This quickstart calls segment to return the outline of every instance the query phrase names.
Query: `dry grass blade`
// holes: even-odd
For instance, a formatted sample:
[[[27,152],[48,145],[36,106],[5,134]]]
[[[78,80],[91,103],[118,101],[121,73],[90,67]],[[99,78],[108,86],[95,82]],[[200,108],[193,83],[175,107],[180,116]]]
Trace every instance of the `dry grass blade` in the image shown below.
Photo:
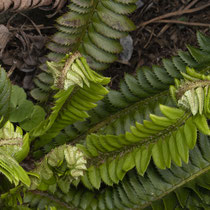
[[[58,10],[65,4],[66,0],[0,0],[0,13],[3,13],[9,11],[20,11],[25,10],[32,9],[37,7],[50,6],[50,7],[46,9],[48,10],[52,9],[57,8],[57,11]]]

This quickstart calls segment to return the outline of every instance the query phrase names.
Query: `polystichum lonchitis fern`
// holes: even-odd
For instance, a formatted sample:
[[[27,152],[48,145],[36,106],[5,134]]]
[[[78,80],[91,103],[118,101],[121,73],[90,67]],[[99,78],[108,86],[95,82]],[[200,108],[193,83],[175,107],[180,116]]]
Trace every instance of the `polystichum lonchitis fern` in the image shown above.
[[[209,208],[209,198],[208,194],[209,190],[209,175],[210,171],[209,146],[209,137],[203,135],[199,132],[198,136],[199,140],[199,146],[196,146],[190,153],[190,158],[188,164],[183,164],[182,168],[172,164],[171,168],[166,170],[156,169],[151,163],[144,177],[141,176],[134,170],[127,173],[124,178],[119,184],[113,185],[113,187],[105,187],[100,191],[90,191],[81,186],[79,189],[72,187],[68,193],[64,193],[60,191],[50,195],[45,193],[34,191],[28,192],[25,198],[25,202],[30,204],[31,207],[36,207],[42,209],[44,205],[52,205],[58,208],[66,209],[70,208],[87,209],[142,209],[148,207],[148,209],[175,209],[184,209],[182,208],[193,209],[196,205],[196,208],[207,209]],[[32,200],[36,200],[37,201],[32,204]]]
[[[136,77],[126,75],[119,91],[112,91],[104,98],[108,91],[102,86],[108,83],[109,79],[101,76],[90,69],[86,61],[79,53],[69,54],[62,60],[58,62],[48,62],[48,74],[52,75],[52,89],[55,93],[51,106],[51,109],[46,118],[29,131],[29,142],[36,155],[41,153],[40,148],[44,146],[46,154],[29,173],[31,184],[28,188],[25,183],[2,195],[1,200],[5,199],[5,205],[17,205],[17,200],[30,208],[59,208],[64,209],[68,208],[89,209],[115,209],[142,208],[151,206],[155,209],[175,207],[191,207],[190,201],[199,206],[197,200],[201,199],[201,205],[208,206],[208,201],[205,197],[209,190],[208,183],[202,182],[204,174],[209,172],[208,137],[210,131],[207,120],[209,116],[209,66],[208,49],[202,51],[189,46],[190,54],[180,52],[179,56],[172,58],[173,62],[164,59],[164,67],[153,66],[151,71],[148,67],[138,71]],[[63,133],[58,133],[68,125],[70,126],[66,130],[71,135],[72,145],[66,145],[66,135],[62,138]],[[198,36],[206,46],[210,43],[206,37],[198,32]],[[19,199],[21,190],[25,192],[25,200]],[[50,151],[53,146],[52,142],[62,145]],[[170,100],[169,85],[175,85],[170,88],[174,100]],[[199,193],[196,187],[202,188],[201,192],[198,197],[193,192]],[[184,194],[188,197],[184,200],[179,197]],[[204,195],[204,199],[199,198],[200,195]],[[192,190],[186,192],[186,187]],[[172,205],[168,200],[173,199]]]
[[[91,68],[98,70],[106,68],[110,62],[111,63],[117,59],[117,55],[122,49],[119,42],[119,38],[123,37],[130,31],[135,29],[134,25],[125,15],[132,13],[136,9],[135,0],[121,1],[123,0],[113,1],[97,1],[99,0],[91,1],[81,1],[75,0],[68,6],[70,11],[57,19],[57,29],[60,31],[53,36],[52,35],[51,42],[46,46],[54,52],[48,55],[49,60],[57,61],[67,53],[78,51],[84,56],[85,56]]]
[[[79,51],[87,60],[88,63],[91,68],[97,70],[102,70],[108,68],[109,64],[117,60],[117,55],[121,52],[122,48],[120,44],[119,39],[127,35],[129,31],[135,30],[135,26],[131,20],[125,15],[131,14],[136,8],[135,0],[108,0],[110,1],[104,0],[101,1],[97,0],[89,0],[85,1],[75,0],[70,3],[68,7],[70,11],[58,18],[56,26],[59,32],[52,36],[50,41],[47,46],[52,52],[47,56],[50,61],[58,61],[64,57],[66,53]],[[38,75],[35,81],[37,88],[31,92],[32,96],[37,100],[42,101],[47,100],[48,84],[48,79],[49,75],[43,73]],[[45,71],[47,69],[46,65],[42,65],[41,69]]]
[[[120,91],[111,90],[104,100],[98,102],[98,106],[92,110],[89,111],[90,118],[84,122],[78,122],[75,124],[67,127],[65,132],[55,139],[55,146],[67,141],[63,139],[68,139],[69,142],[72,141],[84,139],[88,133],[97,132],[101,134],[109,134],[116,135],[123,134],[127,131],[131,131],[129,126],[135,125],[135,121],[142,123],[144,119],[149,120],[149,114],[152,113],[159,115],[161,113],[158,107],[159,103],[171,106],[173,103],[169,100],[169,85],[174,84],[174,78],[178,79],[183,78],[182,73],[186,73],[186,65],[193,67],[199,70],[209,65],[210,59],[203,62],[197,62],[198,58],[196,57],[201,57],[203,53],[208,54],[208,50],[210,41],[209,38],[198,32],[197,36],[202,51],[188,45],[190,52],[179,51],[178,56],[175,56],[170,59],[163,59],[163,67],[154,65],[151,68],[147,67],[141,67],[137,69],[135,77],[128,74],[125,74],[124,80],[121,81],[120,86]],[[47,152],[53,147],[53,143],[44,147]]]

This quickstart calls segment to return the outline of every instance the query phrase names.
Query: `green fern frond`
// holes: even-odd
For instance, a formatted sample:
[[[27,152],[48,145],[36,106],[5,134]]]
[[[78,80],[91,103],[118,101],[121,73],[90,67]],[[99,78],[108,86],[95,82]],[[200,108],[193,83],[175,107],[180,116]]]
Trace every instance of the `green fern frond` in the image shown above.
[[[75,208],[83,210],[88,209],[142,209],[151,207],[154,209],[170,209],[181,208],[179,209],[188,208],[192,208],[192,205],[203,208],[209,208],[209,176],[210,168],[209,137],[199,133],[199,146],[197,146],[190,152],[190,156],[188,164],[183,163],[181,168],[173,164],[172,164],[171,168],[163,170],[157,169],[151,164],[144,177],[137,174],[135,170],[128,172],[125,176],[123,180],[116,185],[115,184],[111,187],[103,187],[103,190],[97,191],[90,191],[80,186],[76,188],[72,187],[67,194],[57,191],[53,194],[44,193],[40,192],[32,191],[26,194],[25,202],[31,204],[33,198],[40,194],[39,199],[36,199],[36,208],[46,197],[52,201],[58,201],[63,203],[68,208]]]
[[[122,47],[120,44],[119,39],[126,36],[129,31],[133,31],[135,27],[134,23],[126,16],[133,12],[136,8],[136,0],[128,1],[115,1],[113,0],[109,1],[105,0],[101,1],[97,0],[92,1],[86,0],[79,1],[75,0],[68,5],[69,11],[57,19],[56,29],[59,31],[51,37],[51,42],[47,43],[47,48],[52,52],[47,55],[48,60],[57,62],[64,58],[66,54],[71,52],[74,53],[78,51],[86,58],[89,65],[92,69],[99,70],[103,70],[109,67],[109,64],[117,60],[118,54],[122,51]],[[48,84],[44,80],[49,77],[45,72],[37,76],[35,83],[38,87],[31,91],[32,97],[41,102],[48,100],[49,94]],[[40,67],[43,71],[47,71],[47,67],[45,64]]]
[[[135,1],[129,2],[129,3],[121,1],[107,1],[105,0],[101,1],[95,0],[97,1],[73,1],[68,7],[70,11],[57,19],[57,28],[59,32],[52,36],[52,41],[48,44],[48,48],[53,52],[48,58],[55,58],[57,54],[79,51],[82,55],[86,57],[91,68],[99,70],[107,68],[107,64],[111,63],[117,59],[117,55],[122,49],[119,39],[127,34],[127,32],[135,29],[134,24],[125,16],[131,13],[136,9]]]
[[[30,180],[27,174],[24,169],[20,166],[18,162],[20,162],[28,155],[29,151],[29,137],[26,133],[23,137],[23,132],[21,128],[17,126],[15,131],[13,124],[8,121],[4,126],[4,127],[0,129],[0,172],[5,175],[10,182],[15,184],[16,186],[18,185],[20,181],[28,186],[30,185]]]
[[[65,210],[67,210],[69,209],[68,205],[64,204],[66,203],[64,202],[59,201],[59,199],[56,199],[43,192],[33,191],[31,192],[27,192],[27,193],[24,197],[24,203],[30,203],[30,207],[34,209],[46,210],[56,210],[54,209],[50,209],[53,208]],[[33,203],[32,201],[33,199]]]
[[[0,147],[7,151],[9,155],[10,155],[15,158],[18,162],[20,162],[28,155],[29,151],[29,135],[27,134],[26,133],[23,137],[23,132],[21,128],[17,126],[16,125],[16,129],[14,129],[14,125],[8,121],[4,126],[4,127],[0,129]]]
[[[10,111],[10,106],[11,88],[11,83],[7,76],[7,75],[4,69],[0,66],[0,117],[1,119],[3,115],[3,120],[1,122],[0,127],[2,127],[7,120],[8,120]]]
[[[8,180],[12,183],[13,183],[17,186],[19,183],[20,182],[24,183],[25,185],[30,186],[31,181],[30,180],[26,172],[12,156],[8,152],[5,148],[0,147],[0,172],[5,175]]]
[[[53,150],[47,155],[45,157],[33,171],[35,173],[39,175],[39,178],[35,177],[32,179],[32,183],[30,187],[31,191],[37,189],[44,191],[48,190],[51,192],[55,192],[59,188],[63,193],[67,193],[72,183],[76,186],[79,182],[80,177],[83,176],[84,172],[87,168],[85,167],[87,162],[83,154],[77,147],[68,145],[63,145],[58,147]]]
[[[85,142],[85,146],[79,144],[78,147],[88,156],[88,163],[90,166],[87,171],[86,177],[82,177],[82,180],[85,186],[92,188],[92,186],[98,189],[100,186],[102,181],[109,185],[113,185],[123,179],[124,175],[130,170],[135,167],[140,175],[144,175],[149,163],[152,158],[157,167],[163,169],[171,167],[171,161],[173,161],[176,165],[181,166],[182,162],[188,163],[189,159],[189,150],[194,148],[197,138],[197,130],[199,130],[205,134],[210,135],[210,130],[208,126],[207,121],[203,116],[198,116],[194,117],[190,116],[190,113],[186,113],[182,110],[166,106],[160,105],[160,109],[164,116],[159,116],[150,114],[150,120],[144,120],[143,124],[136,122],[136,126],[131,126],[131,132],[127,132],[123,135],[100,135],[94,134],[88,135]]]
[[[174,104],[168,100],[169,96],[169,87],[174,84],[174,78],[183,79],[183,73],[186,73],[186,62],[187,64],[186,56],[183,56],[184,52],[180,51],[178,56],[175,56],[170,59],[163,59],[163,67],[154,65],[151,68],[145,67],[138,68],[136,72],[136,76],[132,76],[126,73],[124,80],[121,81],[120,86],[120,91],[110,90],[109,94],[101,101],[98,102],[98,106],[87,113],[91,116],[86,122],[77,122],[76,124],[70,125],[65,129],[66,132],[61,135],[66,136],[66,140],[60,141],[60,138],[56,138],[53,144],[48,145],[43,149],[47,152],[52,148],[65,142],[77,141],[84,140],[87,134],[93,132],[104,134],[123,134],[127,131],[130,131],[130,125],[134,125],[136,121],[142,123],[144,119],[149,119],[149,113],[160,114],[158,103],[170,106]],[[196,62],[188,52],[188,66],[195,67],[198,72],[206,68],[208,72],[208,63]],[[198,32],[197,35],[198,40],[202,38],[204,41],[204,35]],[[37,156],[43,153],[37,150]],[[209,46],[209,43],[205,42],[203,45]],[[189,60],[193,61],[189,64]],[[200,50],[201,54],[202,50]]]
[[[191,110],[192,114],[195,115],[199,113],[200,115],[205,114],[209,119],[210,115],[210,103],[209,105],[210,97],[210,91],[209,87],[210,83],[210,76],[206,76],[203,74],[197,73],[194,69],[188,68],[187,69],[187,73],[183,73],[184,81],[176,81],[176,88],[175,86],[171,86],[170,91],[171,89],[171,94],[178,106],[182,107],[185,109]]]
[[[81,55],[77,53],[70,56],[63,60],[59,63],[53,63],[55,62],[48,63],[49,69],[52,73],[54,77],[54,84],[53,88],[59,90],[54,97],[55,101],[55,105],[51,108],[52,112],[48,118],[30,133],[32,137],[42,136],[40,140],[35,142],[35,148],[42,146],[46,144],[60,132],[64,128],[68,125],[72,124],[78,121],[83,121],[90,116],[86,112],[96,106],[96,102],[104,97],[108,92],[103,86],[109,82],[109,78],[102,77],[89,68],[85,59],[81,57]]]

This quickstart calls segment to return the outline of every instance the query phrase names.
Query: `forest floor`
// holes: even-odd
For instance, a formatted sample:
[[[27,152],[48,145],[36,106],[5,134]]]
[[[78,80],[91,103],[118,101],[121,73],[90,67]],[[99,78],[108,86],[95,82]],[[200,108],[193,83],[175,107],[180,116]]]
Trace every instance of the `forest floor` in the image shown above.
[[[117,89],[120,80],[125,73],[135,74],[136,68],[145,65],[150,66],[154,64],[161,65],[161,59],[170,57],[177,54],[178,49],[186,50],[186,44],[197,45],[196,36],[196,31],[198,30],[210,36],[210,0],[146,0],[142,0],[143,4],[131,17],[138,28],[130,34],[133,41],[133,50],[132,57],[127,61],[118,60],[103,74],[112,78],[110,84],[111,88]],[[33,78],[39,71],[37,67],[45,60],[44,56],[47,52],[45,45],[52,34],[56,32],[53,25],[56,17],[60,16],[60,14],[49,19],[45,16],[47,12],[37,9],[27,13],[17,14],[10,17],[5,17],[4,25],[0,25],[0,64],[8,71],[13,84],[17,84],[23,87],[27,92],[33,88]],[[65,7],[61,12],[65,12]]]

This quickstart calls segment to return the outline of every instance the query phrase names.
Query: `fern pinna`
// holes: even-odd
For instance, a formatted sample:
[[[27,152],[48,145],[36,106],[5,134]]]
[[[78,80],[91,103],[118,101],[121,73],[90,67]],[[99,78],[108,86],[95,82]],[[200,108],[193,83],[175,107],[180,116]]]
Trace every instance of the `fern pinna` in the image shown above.
[[[76,209],[134,209],[150,207],[154,209],[192,208],[192,205],[199,207],[208,208],[209,202],[208,196],[209,191],[208,178],[204,181],[204,177],[208,177],[209,169],[209,153],[208,149],[210,129],[208,125],[210,100],[209,85],[210,39],[202,34],[197,33],[201,50],[188,45],[189,53],[179,51],[179,56],[163,60],[164,67],[154,66],[150,69],[146,67],[137,70],[136,77],[125,75],[125,80],[120,83],[120,91],[109,91],[103,86],[108,83],[109,79],[101,76],[90,69],[85,59],[78,52],[68,55],[59,62],[48,62],[47,74],[52,75],[51,88],[55,93],[50,110],[44,120],[36,122],[36,126],[29,130],[26,150],[20,148],[20,156],[9,154],[13,159],[19,157],[17,161],[24,159],[28,152],[30,143],[35,157],[41,157],[44,150],[47,154],[37,163],[33,169],[25,173],[30,179],[30,184],[19,178],[16,187],[1,195],[1,202],[3,206],[13,206],[23,204],[20,208],[43,209]],[[14,170],[6,169],[10,172],[11,182],[17,177]],[[26,115],[23,122],[32,116]],[[25,192],[23,201],[21,192]],[[1,165],[3,171],[4,161]],[[20,126],[22,122],[17,122]]]
[[[74,0],[68,5],[69,11],[57,19],[56,29],[59,31],[51,37],[51,41],[47,44],[47,48],[51,51],[47,56],[48,60],[57,62],[65,56],[65,54],[78,51],[86,58],[89,65],[92,69],[99,70],[103,70],[109,67],[109,64],[117,60],[117,56],[122,50],[119,39],[126,36],[128,32],[135,29],[134,23],[126,16],[132,13],[136,8],[136,0],[99,0]],[[49,75],[44,72],[41,72],[34,81],[37,87],[31,91],[31,95],[37,100],[42,102],[47,100],[49,89],[48,87],[50,83]],[[47,67],[45,64],[41,66],[42,71],[46,71]]]

